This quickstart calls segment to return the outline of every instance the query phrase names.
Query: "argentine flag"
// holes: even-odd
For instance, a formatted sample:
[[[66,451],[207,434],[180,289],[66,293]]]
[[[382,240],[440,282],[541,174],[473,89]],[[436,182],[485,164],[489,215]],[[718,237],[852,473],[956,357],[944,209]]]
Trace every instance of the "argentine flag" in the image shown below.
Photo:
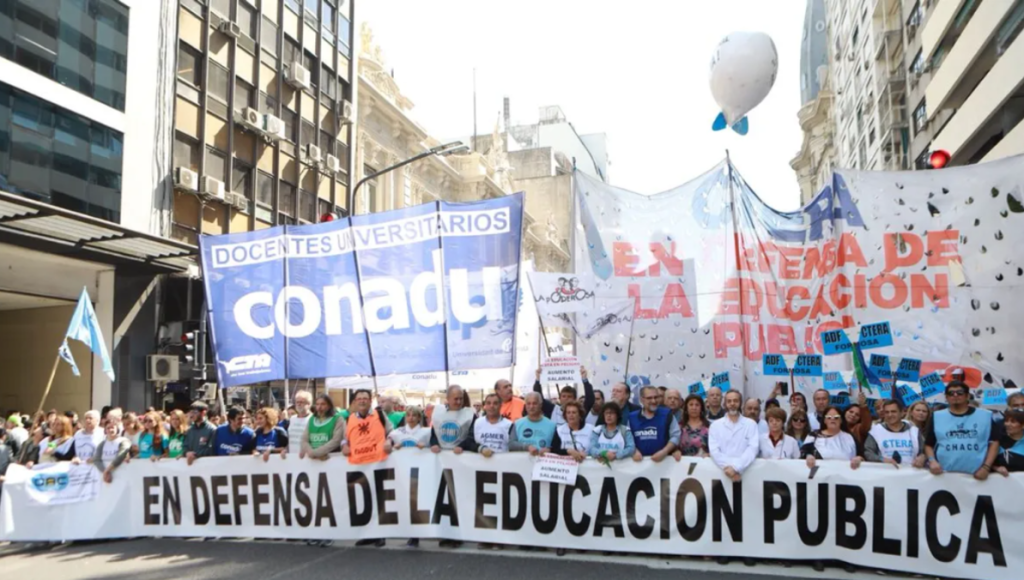
[[[59,355],[70,365],[75,376],[81,376],[67,342],[69,338],[80,341],[90,348],[90,350],[101,358],[104,372],[113,382],[115,377],[111,362],[102,335],[99,323],[86,289],[84,286],[71,320],[63,343],[59,349]]]

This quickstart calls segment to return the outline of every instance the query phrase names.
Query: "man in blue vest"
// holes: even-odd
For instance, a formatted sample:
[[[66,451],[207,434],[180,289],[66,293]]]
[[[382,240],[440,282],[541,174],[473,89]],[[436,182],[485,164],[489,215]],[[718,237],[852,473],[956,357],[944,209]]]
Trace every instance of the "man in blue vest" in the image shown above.
[[[999,450],[999,434],[990,411],[969,406],[968,401],[969,388],[964,382],[953,380],[946,386],[945,393],[949,408],[935,412],[925,428],[925,449],[931,473],[937,475],[946,472],[973,474],[976,480],[985,480],[993,469]]]
[[[661,397],[657,387],[646,386],[641,388],[640,394],[642,403],[642,409],[635,411],[629,415],[629,425],[634,437],[636,448],[634,455],[634,461],[641,461],[643,457],[649,457],[656,462],[660,462],[674,451],[681,436],[681,430],[678,422],[674,420],[670,409],[659,405]]]

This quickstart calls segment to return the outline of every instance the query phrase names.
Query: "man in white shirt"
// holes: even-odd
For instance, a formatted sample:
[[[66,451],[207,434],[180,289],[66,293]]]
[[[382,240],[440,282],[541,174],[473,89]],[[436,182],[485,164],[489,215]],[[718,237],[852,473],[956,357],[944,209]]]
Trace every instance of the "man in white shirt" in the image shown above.
[[[743,471],[750,466],[759,453],[759,434],[757,424],[749,418],[741,416],[742,395],[738,391],[730,390],[725,394],[725,416],[721,419],[713,422],[709,430],[709,450],[712,459],[732,481],[740,481]]]
[[[103,430],[98,428],[100,417],[99,411],[94,410],[90,410],[83,415],[82,428],[74,434],[72,450],[75,458],[83,462],[91,459],[98,445],[105,437]]]
[[[750,398],[743,404],[743,415],[753,421],[758,425],[759,435],[762,435],[768,432],[768,426],[766,422],[761,419],[761,401],[756,398]]]
[[[301,450],[301,446],[304,434],[311,415],[312,395],[307,391],[302,390],[295,393],[294,400],[295,414],[289,419],[288,426],[288,452],[298,456]]]
[[[471,435],[476,444],[477,451],[485,457],[490,457],[495,453],[508,453],[510,434],[513,423],[507,419],[501,416],[501,406],[502,402],[498,394],[492,393],[487,395],[483,403],[484,415],[473,420]]]

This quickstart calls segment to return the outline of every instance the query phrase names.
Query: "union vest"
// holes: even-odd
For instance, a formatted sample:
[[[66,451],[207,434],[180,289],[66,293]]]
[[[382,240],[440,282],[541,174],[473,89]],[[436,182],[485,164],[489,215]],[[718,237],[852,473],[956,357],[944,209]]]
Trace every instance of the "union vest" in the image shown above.
[[[432,419],[433,428],[440,448],[448,450],[453,449],[461,444],[468,437],[469,429],[475,415],[474,411],[470,406],[457,411],[453,411],[446,408],[442,410],[435,409]]]
[[[309,444],[311,448],[316,449],[326,444],[331,440],[336,423],[339,419],[340,413],[336,413],[327,420],[321,420],[315,416],[311,416],[308,423],[309,437]]]
[[[936,442],[935,452],[937,459],[944,471],[973,474],[982,466],[987,452],[992,423],[992,413],[986,409],[974,408],[973,412],[963,415],[954,415],[947,409],[934,412],[933,419]]]
[[[618,456],[625,448],[625,439],[620,428],[615,429],[612,436],[608,438],[607,432],[605,427],[600,427],[598,433],[599,433],[595,447],[591,452],[598,454],[603,451],[614,451]]]
[[[645,417],[642,410],[631,413],[629,417],[630,428],[633,434],[636,448],[645,457],[651,456],[667,446],[670,431],[669,424],[673,419],[671,412],[667,407],[658,407],[652,419]]]
[[[919,431],[917,427],[912,425],[904,431],[897,433],[890,432],[882,423],[873,425],[869,433],[877,443],[881,454],[886,459],[893,459],[895,451],[899,453],[900,460],[899,464],[910,465],[920,452],[918,441]]]
[[[574,449],[586,453],[588,448],[593,426],[585,423],[581,429],[573,431],[569,428],[568,423],[563,423],[556,427],[563,450]]]
[[[350,452],[349,457],[349,464],[357,465],[382,461],[387,457],[384,447],[386,439],[385,429],[379,411],[373,410],[364,417],[360,417],[357,413],[351,413],[348,419],[346,437]]]

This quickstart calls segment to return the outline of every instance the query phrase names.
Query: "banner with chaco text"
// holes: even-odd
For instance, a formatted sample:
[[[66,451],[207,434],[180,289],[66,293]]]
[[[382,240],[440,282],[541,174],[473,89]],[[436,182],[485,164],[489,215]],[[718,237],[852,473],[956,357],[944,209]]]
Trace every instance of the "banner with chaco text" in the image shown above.
[[[17,465],[10,468],[0,504],[0,541],[43,541],[138,537],[244,537],[304,539],[431,538],[634,553],[725,556],[799,560],[833,559],[876,568],[938,576],[992,580],[1017,579],[1024,566],[1024,504],[1011,499],[1024,495],[1024,475],[992,476],[983,483],[963,475],[931,476],[927,471],[868,464],[853,472],[845,462],[823,462],[813,474],[802,461],[757,461],[737,484],[727,479],[711,460],[617,461],[610,468],[588,459],[579,468],[575,486],[531,481],[534,459],[525,454],[498,455],[489,459],[475,454],[433,454],[427,451],[401,450],[379,464],[351,466],[339,456],[325,462],[275,457],[268,463],[249,457],[201,459],[189,468],[184,461],[132,462],[119,468],[95,501],[48,507],[32,505],[25,494],[33,472]]]
[[[688,183],[655,195],[640,195],[578,172],[574,181],[579,220],[575,237],[576,275],[593,276],[596,307],[575,315],[577,328],[598,329],[581,335],[576,348],[596,387],[606,390],[625,376],[631,385],[653,384],[678,388],[729,371],[732,386],[751,396],[767,397],[777,378],[764,376],[760,366],[764,354],[823,354],[822,331],[888,322],[894,343],[871,353],[921,360],[920,377],[937,371],[948,382],[954,369],[965,369],[965,381],[973,387],[1010,387],[1024,378],[1024,359],[1014,355],[1022,338],[1024,274],[1024,155],[995,162],[934,171],[884,172],[840,170],[807,206],[792,212],[778,212],[762,201],[736,168],[724,162]],[[850,356],[825,356],[825,371],[851,370]],[[823,386],[821,377],[797,377],[797,386],[806,392]]]

